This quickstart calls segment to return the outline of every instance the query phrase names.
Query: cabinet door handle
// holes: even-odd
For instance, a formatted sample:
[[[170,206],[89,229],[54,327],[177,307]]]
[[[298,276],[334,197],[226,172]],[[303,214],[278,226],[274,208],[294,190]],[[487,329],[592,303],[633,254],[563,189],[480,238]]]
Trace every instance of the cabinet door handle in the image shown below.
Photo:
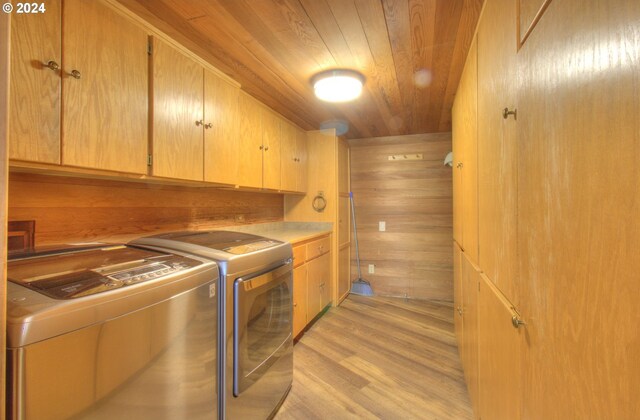
[[[80,79],[81,78],[81,74],[77,69],[76,71],[75,69],[71,71],[70,75],[76,79]]]
[[[53,71],[55,71],[59,70],[59,65],[56,61],[52,60],[49,60],[45,65],[45,66]]]
[[[502,115],[504,119],[507,119],[509,115],[513,115],[514,119],[517,120],[517,109],[511,110],[505,107],[502,112]]]
[[[204,128],[207,129],[209,129],[213,127],[213,124],[211,123],[206,123],[208,124],[204,124]]]
[[[521,327],[519,326],[526,326],[526,323],[517,315],[513,315],[512,320],[512,325],[517,329]]]
[[[196,126],[200,126],[203,125],[203,120],[196,120],[195,123]]]

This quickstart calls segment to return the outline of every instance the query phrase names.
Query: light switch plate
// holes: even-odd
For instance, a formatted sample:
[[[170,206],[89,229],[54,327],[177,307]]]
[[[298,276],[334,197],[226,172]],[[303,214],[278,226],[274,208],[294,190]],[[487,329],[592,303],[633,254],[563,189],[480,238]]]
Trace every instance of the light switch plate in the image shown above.
[[[374,274],[375,272],[375,265],[373,264],[368,264],[368,273],[370,274]]]
[[[382,232],[386,231],[386,222],[384,221],[379,221],[379,231]]]

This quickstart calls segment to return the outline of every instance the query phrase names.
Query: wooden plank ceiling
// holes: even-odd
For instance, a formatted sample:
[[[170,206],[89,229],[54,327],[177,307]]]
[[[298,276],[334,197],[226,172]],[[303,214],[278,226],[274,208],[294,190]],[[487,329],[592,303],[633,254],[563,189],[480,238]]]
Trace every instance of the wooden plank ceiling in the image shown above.
[[[350,127],[347,138],[399,135],[450,131],[452,103],[483,0],[117,0],[133,11],[239,82],[244,90],[307,130],[318,129],[323,122],[335,119],[348,121]],[[360,71],[366,78],[365,90],[361,98],[351,103],[338,105],[324,103],[315,98],[309,80],[315,73],[331,68],[348,68]]]

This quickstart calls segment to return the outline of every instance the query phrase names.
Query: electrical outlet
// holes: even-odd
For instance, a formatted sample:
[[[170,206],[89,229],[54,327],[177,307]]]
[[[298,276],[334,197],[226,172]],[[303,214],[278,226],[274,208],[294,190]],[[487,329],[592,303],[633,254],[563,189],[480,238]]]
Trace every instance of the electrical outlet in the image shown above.
[[[375,265],[373,264],[368,264],[368,274],[374,274],[375,272]]]
[[[382,232],[386,231],[386,222],[384,221],[379,221],[379,231]]]

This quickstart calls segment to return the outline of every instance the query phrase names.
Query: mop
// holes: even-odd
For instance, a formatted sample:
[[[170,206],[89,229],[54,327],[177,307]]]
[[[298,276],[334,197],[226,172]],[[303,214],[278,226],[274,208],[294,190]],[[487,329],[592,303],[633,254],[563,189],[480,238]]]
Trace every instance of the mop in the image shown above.
[[[358,295],[367,296],[373,296],[374,294],[370,282],[362,278],[358,242],[356,223],[355,209],[353,196],[353,192],[350,192],[349,194],[351,205],[353,225],[355,243],[356,249],[356,253],[358,276],[356,280],[352,282],[350,293]]]

